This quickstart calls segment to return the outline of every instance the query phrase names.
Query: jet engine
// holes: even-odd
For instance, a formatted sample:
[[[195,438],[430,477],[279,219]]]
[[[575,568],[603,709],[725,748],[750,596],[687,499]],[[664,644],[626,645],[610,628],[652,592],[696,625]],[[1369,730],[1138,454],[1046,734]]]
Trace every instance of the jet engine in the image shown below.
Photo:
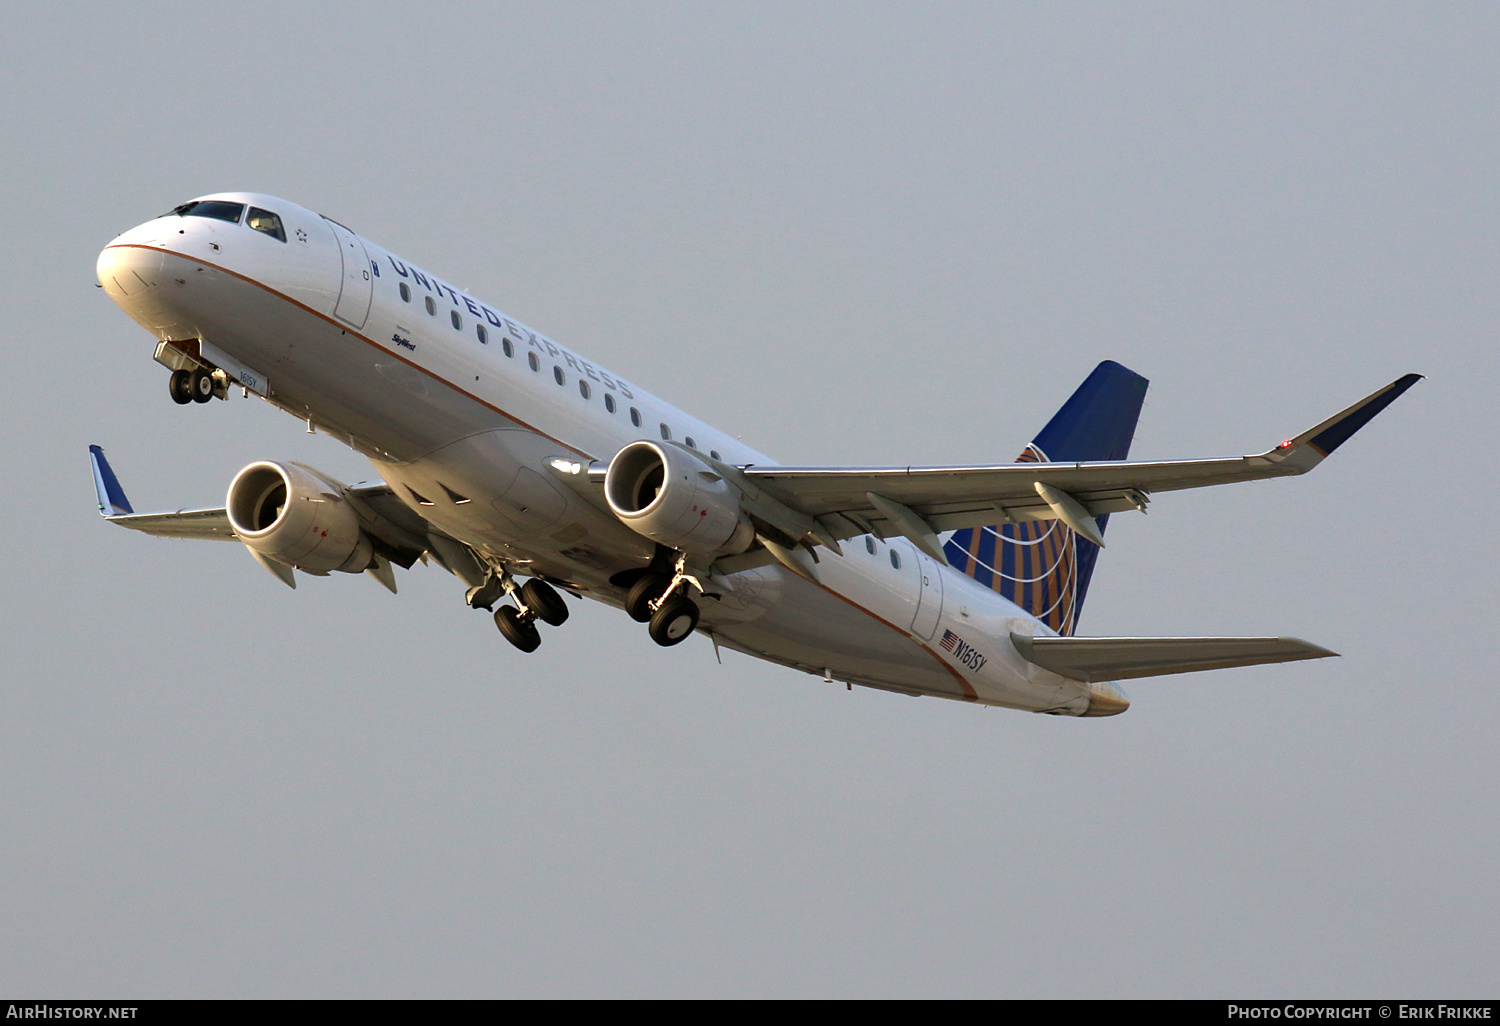
[[[640,534],[663,545],[699,556],[734,554],[746,551],[755,539],[755,529],[742,508],[738,491],[708,463],[690,450],[674,445],[661,445],[645,440],[629,444],[612,459],[605,477],[605,493],[610,508],[621,521]]]
[[[300,464],[263,461],[249,465],[239,472],[230,485],[226,501],[228,517],[236,536],[255,553],[311,573],[322,574],[335,570],[359,574],[372,564],[372,544],[361,528],[358,514],[342,496],[339,484]]]

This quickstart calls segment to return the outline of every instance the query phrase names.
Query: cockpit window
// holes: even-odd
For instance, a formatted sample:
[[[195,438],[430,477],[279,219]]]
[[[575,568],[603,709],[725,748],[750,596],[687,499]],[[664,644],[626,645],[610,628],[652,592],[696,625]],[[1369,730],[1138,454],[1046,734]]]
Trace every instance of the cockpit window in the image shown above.
[[[175,207],[170,213],[180,216],[208,217],[234,223],[239,223],[244,208],[243,204],[220,201],[195,201]]]
[[[286,237],[281,219],[274,213],[258,208],[250,207],[246,218],[246,222],[250,228],[275,238],[286,243]]]

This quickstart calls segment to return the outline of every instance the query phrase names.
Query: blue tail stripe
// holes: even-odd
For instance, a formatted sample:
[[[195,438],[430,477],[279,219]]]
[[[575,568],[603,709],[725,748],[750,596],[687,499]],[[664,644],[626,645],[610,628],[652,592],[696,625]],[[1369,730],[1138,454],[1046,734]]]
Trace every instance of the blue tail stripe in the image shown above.
[[[979,533],[979,542],[977,550],[978,563],[975,569],[975,579],[989,588],[994,586],[992,567],[997,566],[995,557],[996,541],[993,533],[984,529],[976,529]]]

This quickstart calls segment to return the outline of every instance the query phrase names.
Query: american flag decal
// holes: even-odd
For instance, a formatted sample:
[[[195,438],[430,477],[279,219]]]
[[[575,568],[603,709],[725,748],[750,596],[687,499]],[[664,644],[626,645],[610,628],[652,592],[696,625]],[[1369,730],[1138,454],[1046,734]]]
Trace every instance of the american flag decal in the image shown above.
[[[940,644],[943,649],[952,653],[959,639],[957,635],[950,630],[945,630],[944,634],[941,640]]]

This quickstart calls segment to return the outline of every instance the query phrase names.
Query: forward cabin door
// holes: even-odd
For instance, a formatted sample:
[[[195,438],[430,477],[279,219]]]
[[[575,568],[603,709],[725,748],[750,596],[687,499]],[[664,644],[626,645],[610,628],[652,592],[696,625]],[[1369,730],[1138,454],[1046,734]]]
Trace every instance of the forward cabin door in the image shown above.
[[[918,605],[912,624],[913,633],[927,640],[932,638],[941,614],[943,601],[943,584],[941,568],[937,562],[914,548],[909,550],[916,560],[920,580],[919,585]]]
[[[343,271],[340,294],[334,311],[338,318],[356,328],[362,328],[367,318],[371,303],[373,285],[368,255],[358,237],[342,226],[328,221],[338,241]]]

